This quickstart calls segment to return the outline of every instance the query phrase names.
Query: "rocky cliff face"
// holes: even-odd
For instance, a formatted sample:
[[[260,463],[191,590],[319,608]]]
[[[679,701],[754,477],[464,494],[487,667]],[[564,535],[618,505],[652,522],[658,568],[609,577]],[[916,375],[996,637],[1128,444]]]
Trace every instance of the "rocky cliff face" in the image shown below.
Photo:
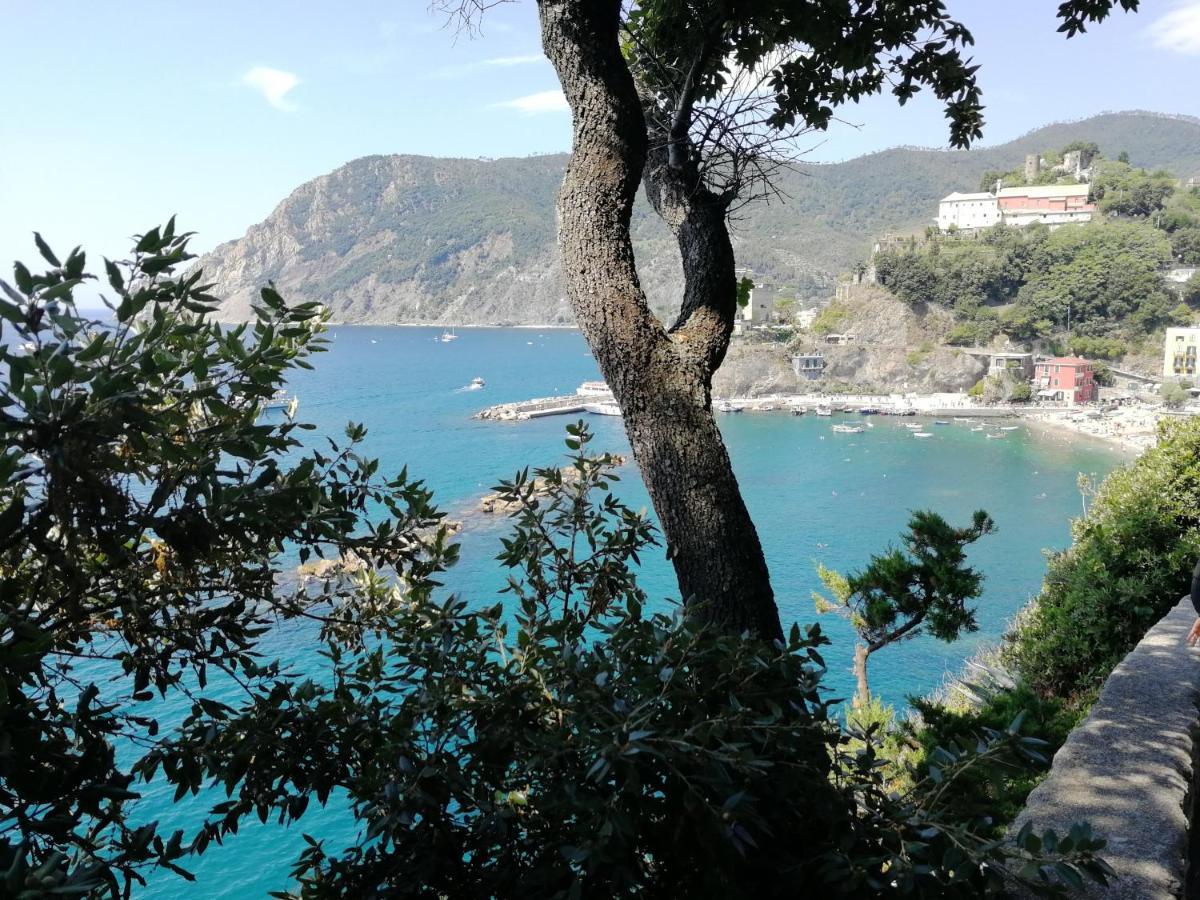
[[[567,157],[561,155],[526,159],[456,160],[406,156],[368,156],[297,188],[265,221],[250,228],[242,239],[222,244],[199,262],[225,299],[221,316],[232,321],[246,318],[261,286],[271,280],[289,300],[317,300],[331,309],[335,320],[349,323],[572,324],[557,258],[553,206]],[[680,275],[671,237],[648,210],[641,210],[635,225],[643,278],[654,301],[665,310],[678,302]]]
[[[222,316],[233,321],[246,318],[259,288],[272,279],[288,299],[323,302],[338,321],[367,323],[564,324],[572,322],[556,254],[554,202],[567,157],[563,154],[522,159],[476,160],[396,156],[366,156],[300,187],[242,238],[219,246],[199,262],[226,301]],[[1136,113],[1099,116],[1081,122],[1051,126],[1004,145],[965,152],[896,149],[837,164],[800,166],[783,174],[779,186],[787,202],[753,205],[740,212],[733,234],[739,262],[803,299],[829,296],[835,276],[865,257],[874,238],[887,231],[923,227],[935,213],[937,200],[952,190],[974,189],[983,170],[1015,167],[1027,153],[1060,147],[1072,140],[1096,140],[1106,152],[1128,151],[1134,164],[1200,174],[1200,121]],[[656,311],[669,318],[681,295],[680,269],[674,240],[643,201],[634,210],[632,229],[642,282]]]
[[[853,289],[848,299],[837,304],[840,315],[837,331],[854,335],[854,343],[843,346],[827,345],[820,334],[803,334],[787,346],[735,343],[713,381],[716,396],[761,396],[777,393],[814,392],[930,393],[967,390],[983,376],[987,367],[977,358],[941,344],[954,322],[945,309],[912,309],[880,287],[864,286]],[[799,352],[820,352],[827,362],[823,377],[817,382],[797,377],[791,367],[790,356]]]

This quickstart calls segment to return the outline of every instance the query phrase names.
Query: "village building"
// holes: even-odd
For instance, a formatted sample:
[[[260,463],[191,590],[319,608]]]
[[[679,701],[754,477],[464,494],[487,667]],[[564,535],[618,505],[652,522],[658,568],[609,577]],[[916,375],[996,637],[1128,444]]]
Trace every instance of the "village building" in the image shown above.
[[[1000,222],[1000,212],[995,195],[988,192],[972,193],[955,192],[940,200],[937,223],[940,230],[944,231],[957,230],[969,230],[992,227]]]
[[[963,230],[969,231],[990,227],[1000,223],[1020,227],[1035,223],[1045,224],[1053,228],[1066,224],[1089,222],[1095,210],[1095,204],[1088,202],[1090,187],[1086,184],[1049,185],[1002,188],[995,194],[987,192],[965,194],[956,192],[940,200],[937,223],[940,231]]]
[[[1200,346],[1200,328],[1192,327],[1171,327],[1166,330],[1163,369],[1163,377],[1167,379],[1181,379],[1195,377],[1198,371],[1197,360],[1198,346]]]
[[[792,367],[796,376],[809,380],[816,380],[821,378],[827,364],[822,354],[818,352],[798,354],[791,356]]]
[[[1077,357],[1060,357],[1036,362],[1034,383],[1037,399],[1064,402],[1071,406],[1095,401],[1098,396],[1098,389],[1092,364],[1087,360]]]
[[[964,348],[964,352],[986,361],[988,367],[987,376],[992,377],[1009,375],[1020,380],[1028,380],[1034,375],[1034,357],[1032,353],[1024,352],[998,352],[986,349]]]
[[[1096,207],[1089,200],[1090,187],[1086,184],[1050,185],[1003,188],[996,195],[1002,221],[1006,224],[1021,226],[1038,222],[1049,225],[1057,225],[1090,221]]]
[[[831,345],[840,346],[852,344],[856,341],[856,336],[852,333],[830,333],[825,336],[825,343]]]
[[[773,298],[764,288],[764,284],[758,284],[749,291],[749,297],[745,306],[739,307],[735,320],[735,334],[741,334],[749,329],[765,326],[771,322],[774,310],[774,303]]]

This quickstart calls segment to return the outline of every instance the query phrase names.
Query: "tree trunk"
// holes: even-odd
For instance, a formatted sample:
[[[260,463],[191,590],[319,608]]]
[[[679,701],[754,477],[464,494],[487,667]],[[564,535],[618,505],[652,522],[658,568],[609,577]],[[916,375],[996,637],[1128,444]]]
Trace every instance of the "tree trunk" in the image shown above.
[[[871,700],[868,678],[868,660],[870,653],[868,647],[862,644],[856,644],[854,658],[854,672],[857,683],[857,689],[853,704],[856,708],[868,705]]]
[[[572,308],[603,374],[622,409],[630,443],[658,515],[685,602],[702,618],[730,630],[779,639],[782,632],[761,544],[740,492],[711,409],[711,378],[728,345],[736,304],[733,257],[721,203],[665,204],[680,245],[686,277],[684,308],[670,334],[651,312],[635,268],[629,229],[632,206],[647,159],[646,123],[632,77],[618,47],[620,0],[539,0],[543,48],[556,69],[573,114],[573,152],[558,199],[559,243]]]

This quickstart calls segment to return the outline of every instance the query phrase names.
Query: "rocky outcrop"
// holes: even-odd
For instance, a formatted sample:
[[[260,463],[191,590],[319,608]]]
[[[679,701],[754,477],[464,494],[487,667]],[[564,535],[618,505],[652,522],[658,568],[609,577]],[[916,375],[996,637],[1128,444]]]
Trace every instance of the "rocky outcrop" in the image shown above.
[[[830,392],[851,391],[869,393],[933,393],[966,391],[987,371],[984,362],[942,342],[953,325],[953,317],[947,310],[932,308],[913,309],[878,286],[857,286],[843,298],[830,305],[838,333],[853,335],[853,343],[839,346],[828,344],[824,334],[803,334],[786,347],[776,344],[735,343],[713,381],[716,396],[756,397],[777,393]],[[791,354],[820,352],[827,362],[822,378],[816,381],[799,378],[792,372]]]

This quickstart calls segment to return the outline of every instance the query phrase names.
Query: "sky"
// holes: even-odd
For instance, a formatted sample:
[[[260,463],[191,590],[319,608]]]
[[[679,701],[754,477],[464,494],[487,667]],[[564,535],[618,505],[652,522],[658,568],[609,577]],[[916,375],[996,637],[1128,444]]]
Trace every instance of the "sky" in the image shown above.
[[[0,0],[0,30],[5,36],[0,66],[0,277],[7,277],[10,260],[32,258],[32,231],[41,231],[56,248],[81,244],[95,255],[121,256],[133,236],[177,213],[181,228],[197,232],[192,248],[200,251],[240,236],[300,184],[363,155],[397,153],[466,157],[522,156],[570,149],[570,120],[553,71],[540,52],[534,0],[521,0],[489,10],[478,35],[455,33],[425,0],[361,0],[340,4],[310,0],[207,0],[203,3],[72,0]],[[984,143],[1001,143],[1044,124],[1115,110],[1140,109],[1200,116],[1200,94],[1193,89],[1200,56],[1200,0],[1144,0],[1138,15],[1119,14],[1069,42],[1055,32],[1055,0],[947,0],[952,12],[974,32],[988,121]],[[947,134],[941,110],[933,100],[919,97],[902,109],[888,96],[845,108],[828,134],[813,138],[808,159],[831,162],[898,145],[946,146]]]

